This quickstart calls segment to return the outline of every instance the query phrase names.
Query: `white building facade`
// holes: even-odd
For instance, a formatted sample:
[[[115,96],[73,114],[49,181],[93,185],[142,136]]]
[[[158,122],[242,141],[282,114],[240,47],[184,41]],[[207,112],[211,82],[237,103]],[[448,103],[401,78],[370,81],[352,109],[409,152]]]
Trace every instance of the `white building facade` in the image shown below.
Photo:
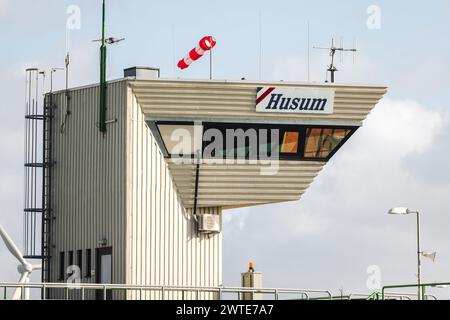
[[[113,283],[118,284],[217,287],[222,285],[222,232],[203,233],[198,231],[198,216],[206,214],[217,215],[220,229],[223,210],[240,207],[296,200],[300,198],[326,163],[346,140],[353,134],[386,91],[384,86],[353,86],[329,84],[271,83],[145,79],[126,78],[108,83],[107,98],[107,132],[102,134],[98,129],[99,89],[97,85],[69,90],[69,100],[65,92],[56,92],[52,98],[54,107],[52,125],[51,212],[50,237],[51,258],[48,270],[50,282],[68,281],[67,266],[74,265],[79,266],[81,283]],[[171,152],[168,138],[175,128],[183,128],[185,133],[200,127],[201,137],[198,142],[203,153],[206,147],[203,136],[208,129],[219,131],[239,127],[261,131],[266,129],[281,128],[282,153],[278,159],[264,162],[246,157],[237,161],[217,161],[201,157],[198,171],[193,148],[191,161],[181,161]],[[325,113],[281,112],[257,112],[257,103],[262,91],[272,87],[275,93],[281,86],[281,92],[287,88],[311,91],[330,90],[333,94],[333,108]],[[108,298],[140,298],[136,293],[111,293]],[[316,146],[329,129],[327,151]],[[276,163],[277,171],[269,174],[262,174],[265,168]],[[146,293],[142,298],[161,299],[158,293]],[[182,298],[179,294],[172,293],[163,298]],[[212,299],[213,295],[205,295],[199,298]],[[52,294],[56,297],[61,294],[55,290]],[[298,139],[289,143],[287,139]]]

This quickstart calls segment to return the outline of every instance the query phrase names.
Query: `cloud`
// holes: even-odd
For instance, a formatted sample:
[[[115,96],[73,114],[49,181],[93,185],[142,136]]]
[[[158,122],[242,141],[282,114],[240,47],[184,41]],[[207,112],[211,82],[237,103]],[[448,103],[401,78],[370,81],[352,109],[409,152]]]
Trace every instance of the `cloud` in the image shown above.
[[[374,147],[378,147],[380,152],[387,152],[392,157],[404,157],[408,156],[412,153],[422,153],[429,149],[438,134],[441,130],[444,121],[442,115],[437,111],[431,111],[425,107],[414,101],[396,101],[385,99],[379,103],[371,116],[367,129],[363,131],[362,136],[366,143]]]

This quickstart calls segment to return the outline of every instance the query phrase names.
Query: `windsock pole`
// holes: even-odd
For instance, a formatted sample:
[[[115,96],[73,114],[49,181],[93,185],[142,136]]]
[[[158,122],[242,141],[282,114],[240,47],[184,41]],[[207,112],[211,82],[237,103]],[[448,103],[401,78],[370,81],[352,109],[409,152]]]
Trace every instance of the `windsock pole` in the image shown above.
[[[209,60],[210,64],[210,69],[209,67],[210,71],[209,69],[210,73],[210,80],[212,80],[212,58],[213,48],[211,48],[209,54],[210,52],[209,56],[210,54],[210,60],[209,58],[210,62]]]

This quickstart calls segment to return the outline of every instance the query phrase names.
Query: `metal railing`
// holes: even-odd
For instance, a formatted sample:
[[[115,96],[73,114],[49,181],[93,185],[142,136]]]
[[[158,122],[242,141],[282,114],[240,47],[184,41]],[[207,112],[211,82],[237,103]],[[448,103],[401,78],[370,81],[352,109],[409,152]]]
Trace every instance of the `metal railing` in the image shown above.
[[[17,289],[21,290],[22,300],[26,295],[24,290],[36,290],[42,300],[54,299],[65,300],[87,300],[97,298],[106,300],[111,297],[115,299],[124,299],[143,300],[147,299],[162,300],[172,299],[183,300],[197,300],[201,299],[214,300],[249,300],[253,299],[274,300],[350,300],[354,299],[377,300],[386,300],[390,299],[403,300],[417,299],[417,293],[391,292],[385,292],[386,287],[380,292],[374,292],[370,294],[354,293],[343,296],[333,296],[330,290],[297,289],[283,288],[255,288],[233,287],[205,287],[146,285],[96,284],[39,283],[0,283],[0,298],[5,300]],[[430,294],[424,294],[422,299],[429,300],[437,300],[437,296]]]
[[[375,292],[369,295],[357,293],[349,294],[349,299],[355,299],[378,300],[393,300],[391,299],[400,300],[410,300],[417,299],[418,295],[417,293],[413,293],[393,292],[385,292],[383,297],[382,293],[378,292]],[[438,300],[436,296],[431,294],[427,294],[424,296],[426,300]]]
[[[427,287],[446,287],[450,285],[450,282],[437,282],[435,283],[423,283],[419,285],[420,284],[409,284],[393,285],[389,285],[383,286],[381,293],[383,299],[384,299],[387,293],[386,294],[386,289],[394,289],[409,288],[420,287],[421,297],[419,297],[423,300],[427,300],[425,299],[429,296],[435,297],[432,295],[426,294],[425,291]],[[418,297],[417,293],[415,296]]]
[[[314,299],[314,296],[319,294],[329,300],[333,299],[331,292],[327,290],[276,288],[254,288],[232,287],[193,287],[185,286],[131,285],[109,284],[78,284],[56,283],[0,283],[0,288],[3,292],[2,298],[7,299],[9,293],[18,288],[21,289],[23,299],[25,290],[42,290],[43,294],[42,299],[45,300],[49,299],[48,292],[52,290],[62,290],[64,294],[58,294],[61,299],[70,299],[70,293],[75,291],[78,295],[77,299],[84,300],[88,299],[88,293],[94,293],[104,299],[108,299],[109,293],[120,292],[126,296],[128,293],[130,299],[149,299],[149,293],[154,294],[152,299],[165,300],[170,296],[183,300],[187,299],[234,300],[245,300],[245,294],[250,295],[259,295],[265,299],[281,300],[282,299],[303,300]],[[226,298],[231,294],[234,298]]]

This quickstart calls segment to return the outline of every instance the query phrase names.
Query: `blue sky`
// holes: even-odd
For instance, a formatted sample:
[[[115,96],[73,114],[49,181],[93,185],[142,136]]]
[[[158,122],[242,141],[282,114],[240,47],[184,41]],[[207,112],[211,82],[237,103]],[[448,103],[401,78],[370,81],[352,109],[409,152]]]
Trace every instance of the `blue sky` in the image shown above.
[[[214,53],[214,74],[216,78],[258,78],[259,52],[259,15],[261,20],[263,51],[263,79],[276,79],[272,70],[278,61],[294,56],[306,58],[306,22],[310,21],[311,45],[328,45],[331,37],[344,38],[344,44],[351,46],[355,37],[360,51],[357,56],[357,62],[370,64],[363,74],[358,73],[359,63],[353,65],[351,55],[347,56],[338,76],[341,81],[385,83],[389,84],[391,97],[400,97],[412,93],[400,85],[412,77],[413,66],[440,61],[444,62],[450,51],[450,44],[446,40],[450,26],[448,15],[450,4],[444,0],[436,0],[431,3],[416,1],[279,1],[275,4],[271,1],[196,1],[194,6],[182,1],[128,1],[110,0],[108,6],[108,35],[127,37],[125,42],[110,49],[110,78],[120,77],[123,66],[148,65],[161,67],[162,77],[173,77],[175,64],[204,34],[212,34],[218,39],[218,45]],[[62,64],[61,57],[64,56],[66,9],[68,5],[75,4],[81,8],[81,29],[71,32],[71,42],[74,70],[72,76],[74,84],[97,81],[97,73],[93,64],[90,71],[80,68],[76,70],[77,61],[95,62],[98,45],[90,42],[100,35],[99,1],[23,1],[17,2],[3,0],[6,8],[1,20],[3,42],[11,44],[8,49],[1,52],[1,60],[14,67],[18,62],[29,63],[33,61]],[[311,50],[312,81],[323,81],[325,65],[328,61],[326,52]],[[372,31],[366,27],[367,7],[374,4],[381,8],[381,29]],[[204,59],[185,72],[176,72],[177,76],[197,78],[207,77],[208,62]],[[417,85],[434,80],[435,73],[414,79]],[[306,80],[306,65],[300,65],[295,80]],[[434,99],[421,92],[414,92],[422,100]],[[77,47],[85,57],[77,57]]]
[[[390,88],[386,98],[349,143],[340,151],[299,202],[227,212],[224,227],[224,285],[236,285],[247,261],[253,258],[264,273],[265,285],[327,288],[365,291],[366,267],[372,264],[380,265],[386,282],[414,282],[413,222],[385,217],[384,210],[398,203],[419,207],[430,215],[424,218],[424,243],[439,252],[437,263],[425,265],[424,277],[429,280],[449,280],[450,250],[446,249],[450,240],[446,230],[450,222],[443,209],[449,206],[450,177],[446,169],[450,154],[447,150],[450,136],[449,109],[450,4],[447,0],[419,1],[292,1],[168,1],[108,0],[108,36],[125,37],[126,41],[109,48],[108,67],[109,80],[121,77],[123,68],[136,65],[160,67],[162,77],[208,78],[208,58],[197,61],[186,71],[178,71],[173,67],[204,34],[216,36],[217,46],[214,52],[214,79],[259,79],[259,43],[262,42],[262,80],[307,81],[307,53],[306,24],[309,19],[311,45],[329,46],[332,36],[338,41],[343,36],[345,45],[351,46],[356,37],[359,51],[354,65],[352,55],[346,55],[343,64],[338,61],[337,82],[386,84]],[[98,43],[91,43],[100,36],[100,0],[19,0],[0,0],[0,33],[3,46],[0,52],[0,84],[2,99],[0,110],[0,147],[6,151],[0,157],[0,220],[17,240],[21,238],[20,214],[22,205],[24,69],[30,66],[48,68],[64,65],[67,6],[78,5],[81,11],[81,28],[70,32],[72,58],[71,86],[98,82]],[[329,58],[327,52],[311,49],[311,81],[323,82]],[[381,11],[381,29],[367,29],[367,7],[377,5]],[[14,280],[16,276],[14,263],[0,244],[0,256],[10,261],[11,266],[0,266],[0,280]],[[56,87],[63,87],[63,74],[56,76]],[[258,30],[261,16],[261,38]],[[356,192],[357,198],[347,196]]]

